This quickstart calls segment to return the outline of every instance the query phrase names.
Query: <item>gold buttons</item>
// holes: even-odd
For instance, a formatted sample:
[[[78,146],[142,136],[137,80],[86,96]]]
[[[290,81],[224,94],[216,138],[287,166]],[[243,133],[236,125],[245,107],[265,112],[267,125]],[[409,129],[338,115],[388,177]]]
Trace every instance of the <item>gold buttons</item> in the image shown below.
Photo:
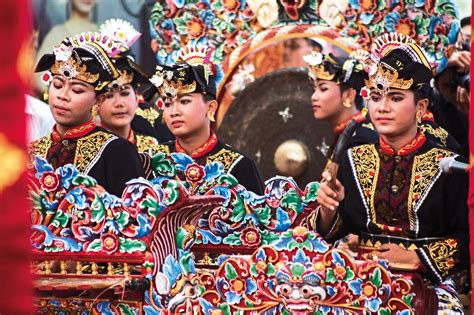
[[[394,193],[397,193],[399,189],[400,188],[396,185],[392,185],[391,187],[391,191]]]

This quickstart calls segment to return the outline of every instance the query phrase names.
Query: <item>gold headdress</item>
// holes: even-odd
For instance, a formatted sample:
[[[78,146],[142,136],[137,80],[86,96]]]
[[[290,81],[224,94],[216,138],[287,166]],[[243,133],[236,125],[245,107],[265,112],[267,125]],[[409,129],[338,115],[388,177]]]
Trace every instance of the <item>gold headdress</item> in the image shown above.
[[[317,81],[317,79],[326,80],[332,80],[336,77],[336,72],[332,73],[327,69],[326,64],[328,62],[333,62],[334,65],[338,63],[331,57],[327,55],[328,59],[326,60],[325,56],[319,52],[314,51],[309,55],[303,56],[304,61],[306,61],[309,65],[309,76],[313,81]]]

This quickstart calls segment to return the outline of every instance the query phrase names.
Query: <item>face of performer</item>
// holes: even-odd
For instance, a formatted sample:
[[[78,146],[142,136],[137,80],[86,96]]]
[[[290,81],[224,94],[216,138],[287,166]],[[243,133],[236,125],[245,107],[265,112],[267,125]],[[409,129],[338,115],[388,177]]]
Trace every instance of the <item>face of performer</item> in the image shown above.
[[[171,103],[165,105],[163,114],[165,122],[170,131],[178,138],[186,138],[198,134],[208,132],[210,125],[210,121],[207,115],[208,111],[212,111],[214,114],[217,107],[217,101],[205,101],[202,94],[198,93],[190,93],[188,94],[180,95]]]
[[[336,120],[340,113],[343,109],[343,102],[346,91],[342,93],[340,87],[336,82],[327,80],[317,80],[313,83],[314,91],[311,98],[312,106],[313,111],[315,119],[320,120],[325,120],[332,121]]]
[[[58,126],[67,129],[75,127],[84,123],[92,119],[92,115],[91,111],[94,104],[99,103],[102,98],[101,96],[96,97],[96,93],[93,85],[77,79],[68,80],[59,75],[55,75],[49,89],[49,98],[48,100],[52,114]]]
[[[120,129],[129,126],[135,114],[135,112],[138,106],[138,100],[133,87],[131,84],[126,84],[117,89],[111,90],[105,93],[104,100],[101,104],[98,111],[101,121],[102,126],[107,129],[112,130]]]
[[[417,134],[417,120],[415,116],[424,114],[428,105],[428,99],[423,99],[416,101],[414,92],[410,90],[394,89],[390,89],[388,93],[382,94],[374,90],[371,91],[369,105],[370,116],[374,125],[379,133],[387,139],[402,139],[406,138],[406,144]]]
[[[71,0],[72,2],[72,8],[82,14],[89,14],[92,10],[94,7],[96,3],[96,0]]]

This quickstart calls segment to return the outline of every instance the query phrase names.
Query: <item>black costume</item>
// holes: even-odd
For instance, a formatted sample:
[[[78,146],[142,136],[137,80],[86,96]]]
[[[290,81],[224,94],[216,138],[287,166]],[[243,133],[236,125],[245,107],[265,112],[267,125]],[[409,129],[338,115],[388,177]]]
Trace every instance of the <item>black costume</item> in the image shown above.
[[[198,164],[203,165],[216,161],[222,163],[224,167],[224,171],[233,175],[238,181],[238,182],[248,190],[254,192],[259,195],[263,195],[264,189],[262,182],[254,162],[246,156],[228,145],[224,144],[218,140],[214,133],[212,133],[211,137],[200,147],[193,152],[191,156]],[[186,153],[181,147],[178,141],[174,141],[159,145],[161,152],[168,154],[175,152]]]
[[[144,175],[144,174],[137,151],[131,143],[97,126],[92,121],[85,124],[69,130],[62,138],[55,130],[49,135],[41,138],[31,143],[29,148],[30,154],[37,155],[45,158],[55,168],[71,163],[82,173],[92,177],[109,192],[121,197],[127,181]]]
[[[157,139],[159,143],[167,142],[175,139],[174,135],[172,134],[162,120],[162,112],[153,105],[149,103],[143,102],[139,102],[139,106],[131,123],[132,129],[137,133],[153,137]]]
[[[342,163],[339,178],[345,187],[345,198],[338,208],[339,215],[332,229],[327,236],[331,241],[350,233],[358,234],[362,245],[376,246],[385,243],[396,243],[404,248],[416,250],[425,267],[428,276],[434,283],[438,283],[455,271],[467,266],[469,260],[468,239],[469,234],[467,201],[468,183],[467,174],[461,173],[445,174],[440,171],[439,162],[444,157],[456,156],[454,153],[431,142],[420,132],[417,138],[396,153],[382,141],[378,143],[356,146],[349,150]]]

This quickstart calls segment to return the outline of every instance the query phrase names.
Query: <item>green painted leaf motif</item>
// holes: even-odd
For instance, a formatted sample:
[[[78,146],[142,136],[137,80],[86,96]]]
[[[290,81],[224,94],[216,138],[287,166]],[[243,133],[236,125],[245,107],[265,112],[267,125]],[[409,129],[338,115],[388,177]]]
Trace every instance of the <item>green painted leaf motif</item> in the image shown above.
[[[428,28],[430,23],[430,19],[424,18],[422,17],[424,16],[417,16],[413,19],[413,23],[414,21],[416,27],[416,31],[417,35],[424,35],[428,34]]]
[[[225,274],[227,279],[232,280],[236,279],[238,275],[234,267],[230,263],[226,263],[225,268]]]
[[[276,270],[274,265],[270,263],[268,265],[267,263],[267,268],[266,275],[268,276],[272,276],[276,274]]]
[[[402,299],[407,305],[411,307],[412,306],[413,294],[409,294],[404,296],[403,295]]]
[[[178,186],[179,188],[179,184],[177,181],[171,180],[167,183],[166,189],[165,189],[168,196],[167,195],[166,202],[169,206],[170,205],[176,202],[179,198],[179,195],[180,197]]]
[[[130,215],[128,212],[122,211],[114,214],[115,218],[115,221],[118,225],[120,230],[122,230],[128,225],[129,221]]]
[[[296,276],[301,277],[305,271],[306,270],[305,266],[299,263],[294,263],[290,268],[290,270],[293,276]]]
[[[230,306],[227,304],[221,303],[223,304],[218,304],[218,306],[217,306],[219,310],[221,310],[224,314],[225,315],[231,315]]]
[[[176,233],[176,243],[179,249],[184,249],[185,242],[190,236],[188,231],[182,227],[179,227]]]
[[[234,233],[227,236],[223,239],[223,243],[229,245],[233,246],[237,246],[242,244],[240,237],[238,233]]]
[[[269,232],[268,230],[263,230],[265,231],[261,233],[262,243],[262,245],[269,245],[273,243],[279,239],[280,237],[279,235],[273,232]]]
[[[179,33],[185,33],[187,30],[187,23],[191,18],[188,12],[185,12],[182,16],[173,20]]]
[[[120,237],[119,240],[120,244],[119,249],[120,252],[125,253],[142,252],[146,250],[146,245],[143,241],[131,239],[123,238],[125,237]]]
[[[320,185],[319,183],[315,182],[311,182],[306,186],[306,190],[305,188],[306,193],[303,197],[303,202],[308,203],[309,203],[316,200],[318,195],[317,193],[319,189]]]
[[[386,308],[380,308],[377,314],[382,315],[391,315],[391,313],[390,309]]]
[[[295,189],[290,189],[283,197],[280,204],[281,207],[286,207],[291,209],[297,213],[298,215],[301,211],[301,199]]]
[[[312,247],[311,243],[307,240],[304,241],[300,243],[295,240],[291,240],[288,244],[287,246],[290,251],[296,248],[305,249],[311,250],[312,248]]]
[[[250,269],[250,273],[253,277],[257,277],[258,275],[258,273],[256,269],[256,265],[254,262],[252,265],[251,263]]]
[[[216,30],[220,33],[222,33],[227,29],[228,25],[226,22],[220,19],[216,19],[213,21],[213,25]]]
[[[328,268],[326,272],[326,282],[331,283],[335,283],[336,281],[336,279],[334,275],[334,269],[332,268]]]
[[[89,176],[80,174],[78,174],[72,181],[73,185],[83,185],[87,187],[92,187],[97,185],[97,181],[93,178]]]
[[[106,211],[102,202],[99,197],[97,193],[95,193],[94,199],[91,205],[91,221],[95,223],[97,223],[103,221],[105,217]]]
[[[284,315],[291,315],[291,313],[287,310],[285,309],[287,308],[283,308],[281,311],[281,314]]]
[[[384,0],[378,0],[377,2],[378,6],[377,7],[377,11],[381,11],[381,10],[385,9],[386,3]]]
[[[171,178],[175,176],[176,175],[176,171],[174,165],[171,161],[166,158],[166,154],[164,153],[158,153],[151,158],[151,162],[152,168],[157,174],[158,175],[167,177]]]
[[[129,305],[122,303],[121,303],[117,305],[117,308],[121,311],[120,314],[123,315],[135,315],[137,310],[133,308]]]
[[[379,268],[376,268],[372,274],[371,274],[369,278],[372,283],[378,288],[380,287],[382,282],[381,277],[381,272]]]
[[[238,183],[237,179],[232,175],[228,174],[226,174],[219,177],[218,182],[220,184],[226,184],[230,187],[235,187]]]
[[[261,208],[256,208],[254,212],[256,216],[261,223],[265,225],[269,225],[270,223],[271,213],[271,209],[267,206],[269,205],[265,205],[265,207]]]
[[[101,239],[96,239],[92,241],[87,248],[86,252],[99,252],[102,248],[102,243]]]
[[[147,210],[149,215],[155,218],[158,216],[159,212],[159,207],[158,203],[155,199],[150,196],[147,196],[145,200],[143,200],[140,206],[141,209],[145,209]]]
[[[457,17],[457,8],[453,3],[452,1],[448,0],[441,0],[436,2],[435,12],[441,15],[447,15],[453,17]]]
[[[218,0],[211,3],[211,8],[216,11],[218,11],[222,10],[223,4],[222,6],[222,1],[220,0]]]
[[[245,300],[245,303],[246,307],[253,307],[254,305],[251,301],[247,300]]]
[[[153,5],[151,13],[150,18],[154,25],[156,25],[164,16],[163,12],[165,11],[159,2],[155,2],[155,4]]]
[[[237,196],[235,201],[232,203],[233,207],[231,214],[230,219],[232,222],[238,222],[242,221],[246,213],[245,206],[240,196]]]
[[[69,221],[70,217],[70,215],[62,212],[62,210],[57,210],[56,214],[52,222],[50,223],[55,227],[66,227]]]
[[[344,268],[346,269],[346,278],[345,276],[344,281],[348,281],[353,279],[355,276],[354,272],[348,267]]]
[[[352,304],[354,306],[359,307],[360,305],[360,301],[359,300],[355,300]]]
[[[187,275],[187,274],[191,273],[194,267],[194,258],[192,252],[188,251],[182,253],[179,258],[179,264],[181,267],[183,271],[183,274]]]

